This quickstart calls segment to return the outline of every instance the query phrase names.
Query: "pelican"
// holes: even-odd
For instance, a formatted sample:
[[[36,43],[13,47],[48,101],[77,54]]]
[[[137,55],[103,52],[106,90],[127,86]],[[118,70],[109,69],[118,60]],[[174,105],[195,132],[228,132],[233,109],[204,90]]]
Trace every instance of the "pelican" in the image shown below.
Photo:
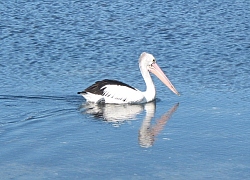
[[[98,103],[101,102],[107,103],[122,104],[126,103],[131,104],[138,104],[150,102],[154,100],[156,96],[156,90],[154,84],[150,75],[150,72],[154,74],[173,92],[178,95],[180,94],[178,92],[157,64],[155,59],[153,55],[145,52],[140,55],[139,62],[139,67],[143,78],[146,84],[146,91],[143,92],[129,85],[119,81],[115,80],[103,79],[105,80],[95,82],[95,83],[87,88],[83,91],[77,93],[83,96],[86,100],[88,102]]]

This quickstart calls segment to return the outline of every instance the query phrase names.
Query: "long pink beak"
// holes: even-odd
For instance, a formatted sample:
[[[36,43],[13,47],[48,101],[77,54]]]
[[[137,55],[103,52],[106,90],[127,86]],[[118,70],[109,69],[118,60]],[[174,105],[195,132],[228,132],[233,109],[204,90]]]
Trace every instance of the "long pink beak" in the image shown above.
[[[181,95],[178,92],[167,77],[166,76],[161,69],[156,63],[153,63],[152,66],[152,68],[150,68],[150,72],[151,72],[157,76],[171,91],[178,95]]]

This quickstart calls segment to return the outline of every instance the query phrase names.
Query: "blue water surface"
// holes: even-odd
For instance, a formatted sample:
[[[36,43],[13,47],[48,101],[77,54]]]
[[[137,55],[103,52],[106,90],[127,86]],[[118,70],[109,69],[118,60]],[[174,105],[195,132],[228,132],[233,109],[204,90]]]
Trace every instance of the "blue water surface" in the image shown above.
[[[0,1],[1,18],[0,29],[0,173],[1,179],[184,179],[250,179],[250,115],[249,111],[250,107],[250,1],[239,0],[233,1],[185,1],[181,0],[173,1],[121,1],[77,1],[53,0],[21,1]],[[138,67],[138,58],[143,51],[153,53],[159,65],[182,96],[177,96],[167,89],[157,78],[153,77],[157,91],[157,98],[155,102],[142,105],[88,105],[83,98],[76,94],[96,81],[103,79],[117,79],[145,91],[145,85]]]

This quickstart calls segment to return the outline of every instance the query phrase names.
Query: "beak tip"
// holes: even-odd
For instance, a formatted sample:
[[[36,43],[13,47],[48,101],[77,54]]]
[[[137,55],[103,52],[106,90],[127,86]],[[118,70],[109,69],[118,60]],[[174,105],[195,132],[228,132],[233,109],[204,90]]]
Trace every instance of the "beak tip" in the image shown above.
[[[178,92],[176,92],[176,95],[180,96],[180,93]]]

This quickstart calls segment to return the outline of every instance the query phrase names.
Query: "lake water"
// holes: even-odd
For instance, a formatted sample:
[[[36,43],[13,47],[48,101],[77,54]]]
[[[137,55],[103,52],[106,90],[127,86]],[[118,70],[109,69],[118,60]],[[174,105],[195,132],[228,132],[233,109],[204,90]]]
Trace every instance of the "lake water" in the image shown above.
[[[1,22],[0,27],[0,156],[0,179],[175,179],[249,179],[250,175],[250,70],[250,1],[243,0],[229,1],[145,1],[99,1],[85,1],[45,0],[25,1],[0,1]],[[119,80],[145,91],[145,85],[138,68],[138,56],[145,51],[151,53],[155,56],[160,66],[181,94],[180,98],[174,94],[157,79],[153,77],[157,90],[157,98],[155,102],[143,105],[95,105],[86,104],[84,99],[76,94],[96,81],[107,78]]]

